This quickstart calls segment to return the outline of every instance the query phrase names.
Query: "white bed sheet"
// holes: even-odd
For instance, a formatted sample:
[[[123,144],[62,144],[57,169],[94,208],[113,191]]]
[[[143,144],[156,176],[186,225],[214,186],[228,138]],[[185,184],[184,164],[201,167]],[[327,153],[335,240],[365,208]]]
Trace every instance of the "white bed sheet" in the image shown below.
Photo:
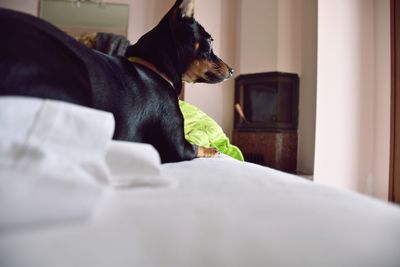
[[[400,208],[354,193],[318,185],[298,177],[253,164],[240,162],[225,156],[214,159],[197,159],[193,161],[162,165],[155,150],[145,145],[111,141],[110,120],[103,128],[102,120],[110,115],[63,103],[27,99],[0,99],[0,182],[1,198],[11,202],[0,202],[0,267],[86,267],[90,266],[141,267],[206,267],[265,266],[400,267]],[[36,164],[16,165],[13,143],[44,152],[38,157],[27,153],[24,161]],[[68,162],[76,172],[56,171],[62,162]],[[80,190],[70,191],[61,189],[71,182]],[[16,229],[8,230],[14,219],[23,223]],[[41,193],[39,202],[32,190],[39,188]],[[88,127],[87,118],[101,124]],[[56,159],[39,165],[35,160]],[[93,140],[91,131],[104,138]],[[64,138],[81,141],[80,143],[68,142]],[[93,130],[98,126],[104,130]],[[42,112],[49,109],[54,112]]]
[[[315,184],[297,177],[266,168],[222,157],[215,159],[197,159],[190,162],[162,165],[163,174],[176,179],[180,186],[173,188],[147,188],[112,191],[98,206],[91,221],[57,226],[51,228],[5,236],[0,239],[0,266],[120,266],[161,266],[165,267],[210,266],[371,266],[400,266],[400,212],[399,208],[368,197]]]

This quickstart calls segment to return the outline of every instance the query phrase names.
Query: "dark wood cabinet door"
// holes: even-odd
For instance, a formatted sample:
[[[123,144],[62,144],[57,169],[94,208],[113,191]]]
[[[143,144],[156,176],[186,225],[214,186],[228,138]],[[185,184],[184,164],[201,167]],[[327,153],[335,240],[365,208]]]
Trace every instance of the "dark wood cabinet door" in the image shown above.
[[[232,141],[236,145],[242,150],[246,161],[269,167],[291,173],[296,173],[297,165],[297,131],[267,132],[250,132],[234,131]]]
[[[391,149],[390,172],[390,177],[389,200],[400,204],[400,1],[396,0],[391,0],[391,33],[392,47],[391,51],[392,63],[392,91],[391,98],[392,102],[391,107]]]

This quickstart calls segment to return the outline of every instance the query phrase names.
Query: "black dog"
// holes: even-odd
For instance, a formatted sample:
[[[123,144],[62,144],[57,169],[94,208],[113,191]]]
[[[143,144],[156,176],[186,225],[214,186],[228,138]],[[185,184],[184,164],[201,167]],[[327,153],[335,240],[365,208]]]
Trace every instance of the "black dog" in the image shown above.
[[[213,156],[217,152],[212,149],[199,148],[187,142],[184,137],[183,118],[178,103],[178,96],[182,87],[182,81],[214,83],[222,81],[232,76],[232,70],[213,53],[211,37],[193,17],[193,0],[178,0],[157,26],[133,45],[128,48],[125,57],[113,57],[91,50],[48,23],[32,16],[0,8],[0,32],[2,36],[0,43],[0,95],[28,96],[65,101],[113,113],[116,123],[114,139],[152,144],[160,152],[162,163],[190,160],[198,156]]]

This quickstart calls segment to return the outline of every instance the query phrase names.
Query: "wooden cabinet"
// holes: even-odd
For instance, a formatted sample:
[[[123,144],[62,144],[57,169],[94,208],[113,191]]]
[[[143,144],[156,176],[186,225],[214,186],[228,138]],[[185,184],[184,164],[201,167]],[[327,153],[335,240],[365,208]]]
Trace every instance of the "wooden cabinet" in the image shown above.
[[[238,146],[242,151],[246,161],[266,166],[287,172],[295,173],[297,168],[298,119],[299,105],[299,78],[298,74],[277,72],[268,72],[266,73],[260,73],[240,75],[235,80],[235,107],[236,111],[234,119],[234,129],[232,143]]]
[[[236,131],[233,132],[232,143],[238,146],[242,151],[246,161],[258,164],[291,173],[295,173],[297,168],[297,131],[275,131],[277,132],[269,131]]]

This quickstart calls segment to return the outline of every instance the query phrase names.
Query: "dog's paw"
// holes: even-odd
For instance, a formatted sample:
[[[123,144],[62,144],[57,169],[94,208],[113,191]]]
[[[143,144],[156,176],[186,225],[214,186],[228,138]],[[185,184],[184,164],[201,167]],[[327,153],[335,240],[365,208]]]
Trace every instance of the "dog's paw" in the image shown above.
[[[220,155],[220,153],[217,148],[212,148],[198,147],[198,151],[197,156],[199,158],[212,158],[216,157]]]

